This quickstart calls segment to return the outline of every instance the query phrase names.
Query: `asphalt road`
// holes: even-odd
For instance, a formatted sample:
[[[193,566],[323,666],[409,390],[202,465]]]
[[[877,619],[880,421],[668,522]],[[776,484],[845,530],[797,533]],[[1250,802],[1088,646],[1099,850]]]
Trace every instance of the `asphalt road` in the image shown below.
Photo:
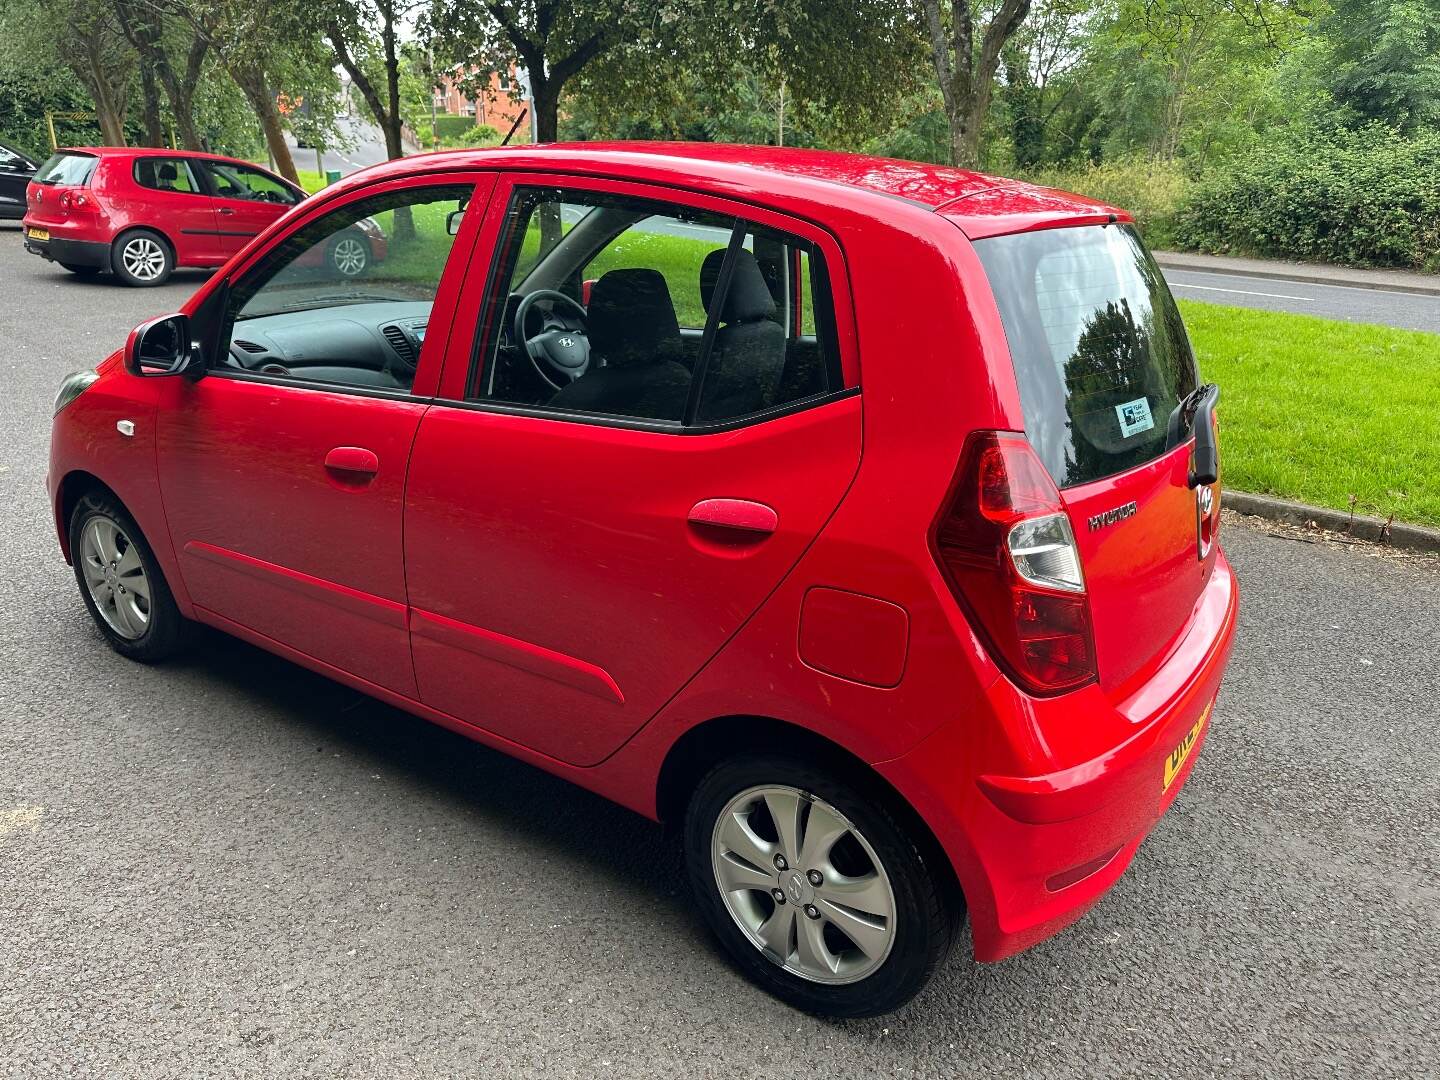
[[[1334,319],[1440,333],[1440,297],[1385,290],[1328,285],[1243,275],[1171,269],[1164,269],[1164,275],[1176,297],[1265,310],[1295,312]]]
[[[1189,786],[1109,898],[1063,936],[1001,966],[975,967],[961,949],[924,996],[889,1019],[829,1024],[781,1007],[739,978],[706,938],[684,896],[681,868],[657,827],[543,774],[216,634],[187,660],[148,670],[103,647],[59,558],[42,489],[51,397],[61,374],[99,359],[140,319],[175,307],[197,279],[146,292],[78,280],[21,254],[17,232],[0,227],[0,342],[4,343],[0,640],[0,1076],[598,1076],[733,1077],[1440,1076],[1440,742],[1433,731],[1440,692],[1440,573],[1231,527],[1224,538],[1243,583],[1242,629],[1209,739]]]
[[[346,145],[324,150],[320,154],[321,171],[333,170],[345,175],[384,161],[388,158],[382,131],[374,123],[357,116],[341,116],[336,121]],[[317,169],[316,152],[315,148],[300,148],[293,134],[287,131],[285,138],[298,169]]]

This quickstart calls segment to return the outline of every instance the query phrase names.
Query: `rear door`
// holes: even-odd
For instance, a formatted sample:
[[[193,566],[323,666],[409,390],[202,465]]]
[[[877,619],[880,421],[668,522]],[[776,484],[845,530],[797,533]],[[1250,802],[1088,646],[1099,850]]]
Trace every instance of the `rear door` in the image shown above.
[[[1193,489],[1188,484],[1193,439],[1181,403],[1198,385],[1195,362],[1180,316],[1161,273],[1131,226],[1113,224],[1044,229],[974,241],[1000,309],[1021,395],[1026,434],[1060,488],[1082,556],[1092,612],[1101,684],[1118,694],[1155,668],[1187,626],[1215,561],[1213,538],[1219,510],[1218,485]]]
[[[499,184],[473,260],[468,306],[479,330],[473,351],[459,316],[446,363],[444,393],[422,420],[412,456],[406,500],[405,534],[413,652],[421,701],[479,727],[569,763],[591,765],[609,755],[718,651],[790,569],[833,511],[858,467],[861,445],[860,399],[842,372],[854,370],[854,338],[840,252],[830,235],[810,224],[665,188],[555,177],[508,179]],[[517,298],[541,286],[579,291],[583,273],[599,273],[590,310],[591,349],[659,348],[669,359],[654,366],[656,380],[697,376],[675,361],[679,317],[700,293],[699,268],[718,243],[718,249],[780,243],[813,264],[820,326],[796,350],[824,360],[824,371],[795,396],[770,399],[764,409],[703,425],[656,417],[658,394],[581,413],[549,405],[556,392],[540,384],[511,324]],[[655,305],[599,313],[600,296],[613,293],[595,256],[604,250],[621,276],[652,271],[666,279],[675,315],[657,314]],[[661,335],[651,321],[664,317],[671,330]],[[601,341],[602,323],[620,334]]]

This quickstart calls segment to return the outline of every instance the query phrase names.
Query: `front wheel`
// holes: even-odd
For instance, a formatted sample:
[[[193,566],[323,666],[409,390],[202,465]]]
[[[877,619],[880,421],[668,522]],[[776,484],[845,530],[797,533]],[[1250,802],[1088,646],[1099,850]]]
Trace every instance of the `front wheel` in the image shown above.
[[[338,275],[348,278],[360,277],[368,268],[370,263],[370,251],[368,243],[363,237],[347,232],[343,232],[331,242],[328,252],[328,259],[330,266]]]
[[[74,572],[87,610],[112,649],[129,658],[151,664],[174,654],[183,644],[186,626],[153,553],[135,522],[118,502],[107,495],[93,493],[80,497],[69,522],[69,542]]]
[[[941,875],[879,793],[858,776],[785,757],[752,757],[721,763],[700,782],[687,811],[684,836],[687,868],[702,915],[743,971],[771,993],[804,1011],[838,1017],[874,1016],[897,1009],[922,989],[949,952],[958,922]]]

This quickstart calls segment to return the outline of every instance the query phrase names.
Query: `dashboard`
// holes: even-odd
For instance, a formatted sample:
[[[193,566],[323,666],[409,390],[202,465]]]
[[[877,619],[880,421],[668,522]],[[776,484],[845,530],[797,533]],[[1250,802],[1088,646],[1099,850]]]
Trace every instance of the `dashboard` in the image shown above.
[[[432,306],[430,301],[381,301],[377,302],[352,302],[243,319],[234,324],[225,365],[246,370],[313,381],[408,390],[412,384]]]

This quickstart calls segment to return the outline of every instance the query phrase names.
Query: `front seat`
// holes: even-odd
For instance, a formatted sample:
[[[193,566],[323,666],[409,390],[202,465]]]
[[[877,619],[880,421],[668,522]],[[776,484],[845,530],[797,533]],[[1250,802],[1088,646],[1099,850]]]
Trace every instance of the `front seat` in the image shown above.
[[[548,404],[556,408],[657,419],[682,420],[689,391],[691,371],[679,361],[684,351],[675,310],[665,278],[655,269],[612,269],[592,286],[587,325],[591,365],[585,375],[556,393]]]
[[[698,418],[718,420],[747,415],[771,406],[786,360],[786,336],[783,327],[774,320],[776,304],[753,253],[742,248],[737,251],[731,281],[718,316],[723,324],[716,330]],[[726,250],[717,248],[706,256],[700,270],[700,295],[707,313],[711,308]]]

